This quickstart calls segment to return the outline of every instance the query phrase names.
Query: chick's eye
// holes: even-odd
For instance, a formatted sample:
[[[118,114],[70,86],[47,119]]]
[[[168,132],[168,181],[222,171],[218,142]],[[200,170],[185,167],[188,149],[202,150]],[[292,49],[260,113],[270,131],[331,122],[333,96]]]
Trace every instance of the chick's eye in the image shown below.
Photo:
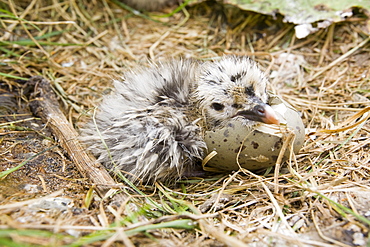
[[[219,103],[212,103],[211,107],[215,110],[218,111],[220,111],[224,109],[224,105],[223,105]]]

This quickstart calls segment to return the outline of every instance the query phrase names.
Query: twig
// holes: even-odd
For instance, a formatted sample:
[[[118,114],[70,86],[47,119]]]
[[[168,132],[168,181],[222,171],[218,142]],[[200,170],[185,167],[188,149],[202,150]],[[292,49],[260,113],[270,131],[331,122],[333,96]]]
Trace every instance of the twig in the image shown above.
[[[49,81],[40,76],[34,76],[28,82],[28,84],[34,87],[34,92],[31,96],[30,105],[32,112],[43,120],[43,122],[48,124],[56,138],[60,141],[61,146],[65,149],[72,160],[78,169],[82,176],[87,177],[94,184],[96,184],[96,190],[101,197],[104,197],[109,190],[117,184],[101,164],[100,165],[91,154],[86,153],[83,147],[77,139],[78,134],[66,118],[59,108],[59,104],[55,94],[53,91]],[[118,200],[124,201],[126,197],[122,194],[116,194]]]

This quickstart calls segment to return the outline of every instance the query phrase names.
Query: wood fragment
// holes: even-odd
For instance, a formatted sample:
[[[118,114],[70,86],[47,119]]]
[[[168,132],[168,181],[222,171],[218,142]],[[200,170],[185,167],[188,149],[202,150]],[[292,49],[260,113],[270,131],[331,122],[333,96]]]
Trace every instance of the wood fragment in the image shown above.
[[[34,88],[30,101],[30,107],[33,113],[41,118],[43,122],[49,126],[55,136],[60,142],[61,147],[66,150],[69,156],[76,166],[83,177],[87,178],[96,186],[95,188],[98,194],[103,198],[112,187],[116,187],[117,184],[102,165],[96,161],[96,160],[91,154],[86,152],[84,148],[78,139],[78,133],[68,121],[60,109],[58,101],[49,81],[40,76],[33,76],[27,83]],[[116,199],[122,201],[127,198],[122,194],[116,194]]]

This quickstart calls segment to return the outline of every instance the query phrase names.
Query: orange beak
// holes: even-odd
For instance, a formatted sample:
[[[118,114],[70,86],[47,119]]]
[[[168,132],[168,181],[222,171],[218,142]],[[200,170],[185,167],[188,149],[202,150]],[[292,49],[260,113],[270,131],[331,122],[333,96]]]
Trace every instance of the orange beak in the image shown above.
[[[264,103],[262,103],[255,105],[252,109],[248,110],[242,110],[237,113],[236,116],[242,116],[247,119],[268,124],[279,124],[280,122],[274,110],[268,105]]]

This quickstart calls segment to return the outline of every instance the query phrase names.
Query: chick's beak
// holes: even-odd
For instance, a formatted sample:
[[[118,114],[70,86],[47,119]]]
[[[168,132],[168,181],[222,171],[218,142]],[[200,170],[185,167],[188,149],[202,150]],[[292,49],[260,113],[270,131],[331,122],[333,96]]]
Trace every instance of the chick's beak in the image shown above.
[[[248,110],[242,110],[237,113],[236,116],[241,116],[247,119],[254,121],[256,121],[268,124],[279,124],[280,122],[275,112],[269,105],[262,103],[255,105],[252,109]]]

